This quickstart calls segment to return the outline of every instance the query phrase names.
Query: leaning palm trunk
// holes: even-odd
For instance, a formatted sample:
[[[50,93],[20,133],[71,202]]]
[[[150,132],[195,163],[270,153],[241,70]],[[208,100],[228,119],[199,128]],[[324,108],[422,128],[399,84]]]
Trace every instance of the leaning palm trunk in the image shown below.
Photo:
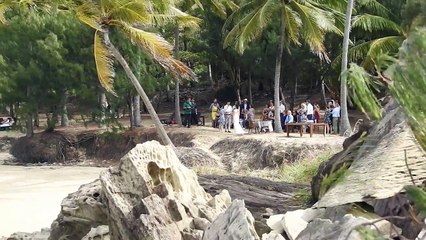
[[[351,129],[348,113],[347,104],[347,78],[346,74],[341,74],[341,89],[340,98],[341,106],[340,135],[344,135],[346,131]],[[348,63],[348,55],[349,35],[351,30],[351,26],[352,12],[355,0],[349,0],[348,2],[346,14],[345,25],[342,54],[341,73],[346,72]]]
[[[174,144],[172,143],[159,119],[157,114],[147,95],[140,84],[138,80],[132,71],[124,58],[121,54],[110,41],[108,31],[103,33],[105,43],[107,47],[111,52],[112,54],[117,60],[121,65],[134,86],[141,97],[143,102],[145,105],[152,119],[157,130],[159,136],[162,141],[165,145],[169,145],[175,148]]]
[[[280,89],[280,82],[281,68],[282,56],[284,47],[285,29],[284,22],[282,18],[281,20],[280,33],[280,39],[277,52],[275,69],[274,84],[274,104],[275,118],[274,131],[278,133],[282,133],[283,132],[281,124],[281,119],[279,111],[280,101],[279,103]]]

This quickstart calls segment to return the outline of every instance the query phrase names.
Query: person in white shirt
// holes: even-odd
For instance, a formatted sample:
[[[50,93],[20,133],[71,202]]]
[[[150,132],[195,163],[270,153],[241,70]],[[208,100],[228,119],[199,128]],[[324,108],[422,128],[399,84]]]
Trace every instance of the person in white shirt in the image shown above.
[[[305,102],[307,102],[307,118],[309,121],[313,120],[314,109],[312,104],[311,104],[309,99]]]
[[[225,132],[231,132],[230,129],[232,122],[232,116],[233,108],[230,104],[230,102],[226,102],[228,103],[224,106],[225,116]]]
[[[332,120],[333,132],[336,134],[338,134],[340,129],[339,130],[340,114],[340,106],[336,101],[335,106],[332,111]]]
[[[280,103],[279,109],[281,124],[282,128],[284,128],[286,116],[284,101],[285,100],[281,100]]]

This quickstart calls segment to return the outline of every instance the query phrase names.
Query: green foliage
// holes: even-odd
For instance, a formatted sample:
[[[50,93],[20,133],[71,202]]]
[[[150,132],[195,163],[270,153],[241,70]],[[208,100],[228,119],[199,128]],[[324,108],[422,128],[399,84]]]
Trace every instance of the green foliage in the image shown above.
[[[384,240],[388,239],[381,234],[375,229],[370,229],[369,227],[363,226],[361,226],[357,228],[357,231],[360,235],[362,240]]]
[[[381,106],[376,97],[373,91],[377,92],[379,88],[380,82],[374,81],[372,76],[365,71],[365,69],[355,64],[351,63],[349,68],[347,72],[342,74],[347,74],[347,83],[350,90],[350,94],[355,103],[358,107],[367,117],[371,116],[372,118],[377,119],[381,118]]]
[[[312,195],[310,189],[301,189],[295,192],[295,196],[294,198],[298,205],[307,205],[312,202]]]
[[[340,168],[333,172],[329,175],[324,177],[321,183],[320,191],[319,196],[321,197],[331,188],[340,182],[344,177],[347,173],[349,166],[350,168],[350,163],[344,163]]]
[[[391,86],[391,90],[392,94],[405,111],[409,120],[409,124],[412,129],[417,139],[424,149],[426,149],[426,106],[423,102],[426,95],[426,83],[425,79],[426,73],[426,55],[424,54],[426,51],[426,28],[418,28],[410,34],[407,40],[400,49],[399,58],[395,65],[391,67],[390,72],[393,83]]]
[[[416,186],[406,186],[404,188],[409,199],[410,200],[412,201],[419,212],[419,217],[421,218],[425,218],[426,216],[426,192],[422,189]]]

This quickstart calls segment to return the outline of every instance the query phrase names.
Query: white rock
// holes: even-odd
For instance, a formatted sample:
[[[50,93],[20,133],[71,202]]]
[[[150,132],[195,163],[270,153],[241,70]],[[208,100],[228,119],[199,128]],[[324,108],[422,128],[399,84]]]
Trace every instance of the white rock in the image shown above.
[[[202,239],[205,240],[228,240],[235,239],[254,240],[258,240],[260,239],[255,230],[254,225],[254,219],[250,212],[245,208],[244,200],[234,200],[225,212],[220,214],[205,231]]]
[[[282,218],[281,223],[283,228],[290,240],[295,240],[300,233],[301,232],[306,228],[309,222],[316,218],[320,216],[324,211],[323,209],[315,209],[307,208],[309,209],[290,211],[286,212]]]
[[[85,236],[80,240],[110,240],[109,229],[110,228],[106,225],[102,225],[95,228],[91,228],[90,232]]]
[[[280,234],[273,232],[267,234],[266,233],[262,235],[262,240],[285,240],[285,238]]]
[[[271,232],[272,232],[276,233],[281,234],[284,230],[283,226],[282,221],[284,217],[284,214],[276,214],[278,215],[273,215],[268,218],[266,222],[267,224],[272,230]],[[263,239],[263,236],[262,237]]]
[[[195,172],[182,165],[171,147],[161,145],[154,140],[143,144],[139,144],[123,157],[118,168],[112,168],[101,173],[102,188],[106,199],[106,204],[108,209],[110,233],[112,239],[171,239],[175,240],[186,239],[201,239],[202,230],[208,222],[212,222],[230,204],[231,200],[229,193],[225,190],[213,198],[199,185]],[[198,226],[193,225],[196,217]]]

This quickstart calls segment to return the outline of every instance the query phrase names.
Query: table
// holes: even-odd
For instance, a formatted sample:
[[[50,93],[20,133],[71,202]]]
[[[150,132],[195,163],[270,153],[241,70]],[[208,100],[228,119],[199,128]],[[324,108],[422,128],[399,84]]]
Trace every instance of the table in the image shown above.
[[[325,123],[316,123],[304,122],[302,123],[287,123],[286,125],[287,137],[291,136],[290,135],[290,128],[289,130],[290,126],[292,129],[296,126],[300,126],[299,132],[301,137],[302,135],[303,137],[303,131],[302,126],[309,126],[310,130],[310,137],[312,137],[313,133],[313,128],[317,126],[320,127],[322,126],[323,128],[323,134],[325,137],[326,133],[326,128],[327,124]]]

